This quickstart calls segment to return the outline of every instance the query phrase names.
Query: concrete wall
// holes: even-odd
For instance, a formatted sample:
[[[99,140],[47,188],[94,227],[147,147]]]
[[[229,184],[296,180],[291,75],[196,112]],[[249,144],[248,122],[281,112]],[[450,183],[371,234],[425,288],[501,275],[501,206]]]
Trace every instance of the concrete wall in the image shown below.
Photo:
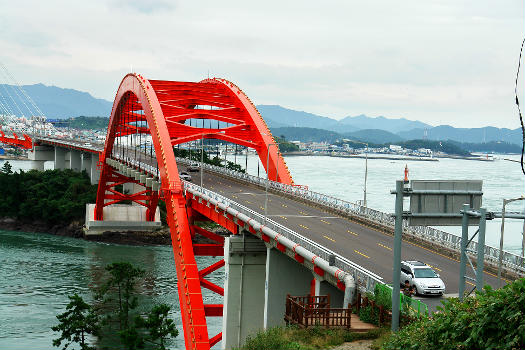
[[[293,258],[250,234],[240,230],[240,235],[227,237],[225,243],[225,274],[222,349],[229,349],[242,346],[248,335],[255,335],[258,331],[271,327],[284,325],[284,319],[287,293],[293,296],[305,296],[309,294],[312,280],[316,275],[316,295],[330,295],[331,306],[337,308],[343,307],[344,292],[313,273],[311,269],[298,262]]]
[[[54,169],[66,169],[65,165],[66,153],[66,149],[58,147],[55,147],[54,154]]]
[[[266,271],[264,329],[280,325],[284,325],[285,303],[287,294],[294,296],[303,296],[309,294],[310,290],[310,283],[313,277],[312,272],[301,264],[274,248],[267,248]]]
[[[86,204],[86,226],[85,235],[97,235],[107,231],[114,231],[118,232],[127,231],[152,231],[161,228],[162,226],[160,219],[160,211],[157,209],[155,216],[155,221],[150,222],[146,221],[146,207],[140,206],[135,206],[120,204],[116,204],[104,207],[103,210],[104,221],[94,221],[94,212],[95,204]]]
[[[229,349],[242,345],[248,335],[253,334],[264,327],[265,274],[266,266],[266,256],[267,250],[264,242],[253,236],[228,236],[225,241],[225,272],[223,326],[222,349]]]

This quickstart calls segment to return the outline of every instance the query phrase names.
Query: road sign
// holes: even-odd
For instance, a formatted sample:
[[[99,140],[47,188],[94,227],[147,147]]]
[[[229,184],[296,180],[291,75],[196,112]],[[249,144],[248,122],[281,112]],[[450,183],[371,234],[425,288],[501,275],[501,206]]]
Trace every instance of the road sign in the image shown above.
[[[462,223],[462,215],[460,211],[463,210],[463,205],[468,204],[470,210],[479,210],[482,204],[482,180],[411,180],[411,187],[406,190],[410,198],[410,213],[408,216],[410,226],[460,226]],[[478,225],[480,218],[473,219],[469,220],[469,225]]]

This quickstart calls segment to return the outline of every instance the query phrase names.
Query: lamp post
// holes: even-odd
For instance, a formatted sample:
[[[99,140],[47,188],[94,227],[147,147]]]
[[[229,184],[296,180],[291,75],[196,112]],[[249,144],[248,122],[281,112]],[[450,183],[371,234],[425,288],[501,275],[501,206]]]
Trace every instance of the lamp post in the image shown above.
[[[201,154],[200,171],[200,184],[201,190],[203,187],[203,138],[204,134],[201,134]]]
[[[270,146],[272,146],[272,145],[277,147],[277,156],[279,151],[278,144],[279,143],[269,143],[267,149],[267,155],[266,170],[267,176],[265,190],[265,202],[264,211],[265,223],[266,223],[267,218],[267,214],[268,194],[269,174],[269,158]],[[276,175],[276,182],[278,179],[278,162],[277,160]]]
[[[501,232],[500,239],[499,253],[498,264],[498,278],[500,282],[500,287],[501,285],[501,270],[503,255],[503,250],[504,230],[505,218],[506,210],[506,206],[507,204],[512,202],[521,200],[525,200],[525,197],[518,197],[520,198],[508,199],[503,199],[502,214]],[[524,221],[524,231],[525,229],[525,219]],[[524,232],[524,239],[525,237],[525,230]],[[523,256],[523,252],[522,250],[522,254]]]
[[[368,143],[355,140],[350,140],[351,142],[366,145],[365,152],[365,169],[364,186],[363,205],[366,209],[367,205],[367,182],[368,162]]]

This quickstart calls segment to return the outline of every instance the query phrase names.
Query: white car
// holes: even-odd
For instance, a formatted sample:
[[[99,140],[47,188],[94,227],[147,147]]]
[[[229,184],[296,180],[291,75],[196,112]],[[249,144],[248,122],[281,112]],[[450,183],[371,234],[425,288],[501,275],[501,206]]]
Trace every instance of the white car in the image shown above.
[[[182,180],[186,181],[191,182],[192,180],[191,176],[188,173],[184,172],[180,172],[179,175]]]
[[[196,172],[200,170],[200,164],[198,163],[193,163],[187,167],[187,171],[194,172]]]
[[[400,282],[403,286],[407,280],[410,286],[415,287],[417,294],[424,295],[443,295],[445,292],[445,285],[438,274],[429,266],[419,261],[402,261],[401,265]]]

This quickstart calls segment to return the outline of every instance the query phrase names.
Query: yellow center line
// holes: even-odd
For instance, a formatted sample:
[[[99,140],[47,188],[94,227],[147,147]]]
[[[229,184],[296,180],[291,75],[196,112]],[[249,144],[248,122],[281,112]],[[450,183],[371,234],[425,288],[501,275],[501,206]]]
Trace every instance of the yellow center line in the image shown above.
[[[321,219],[320,221],[326,224],[330,225],[331,223]]]
[[[354,250],[354,252],[366,258],[370,258],[370,257],[356,250]]]
[[[278,217],[282,217],[280,218],[287,220],[287,217],[279,215],[281,216]]]
[[[287,209],[287,205],[283,204],[281,204],[282,207],[286,207]]]
[[[245,203],[252,204],[250,201],[245,200]]]
[[[261,206],[260,207],[261,210],[265,210],[265,208]]]
[[[378,243],[378,245],[388,250],[392,251],[392,248],[391,248],[380,243]]]
[[[308,230],[309,228],[307,226],[300,224],[298,225],[303,228]]]
[[[358,234],[352,231],[348,230],[347,231],[347,232],[353,235],[358,236]]]
[[[467,281],[465,282],[473,286],[477,286],[475,284],[469,281]]]
[[[323,237],[327,239],[328,240],[332,241],[333,242],[337,242],[335,240],[325,235]]]
[[[426,264],[433,269],[438,271],[442,271],[442,270],[429,264]]]

